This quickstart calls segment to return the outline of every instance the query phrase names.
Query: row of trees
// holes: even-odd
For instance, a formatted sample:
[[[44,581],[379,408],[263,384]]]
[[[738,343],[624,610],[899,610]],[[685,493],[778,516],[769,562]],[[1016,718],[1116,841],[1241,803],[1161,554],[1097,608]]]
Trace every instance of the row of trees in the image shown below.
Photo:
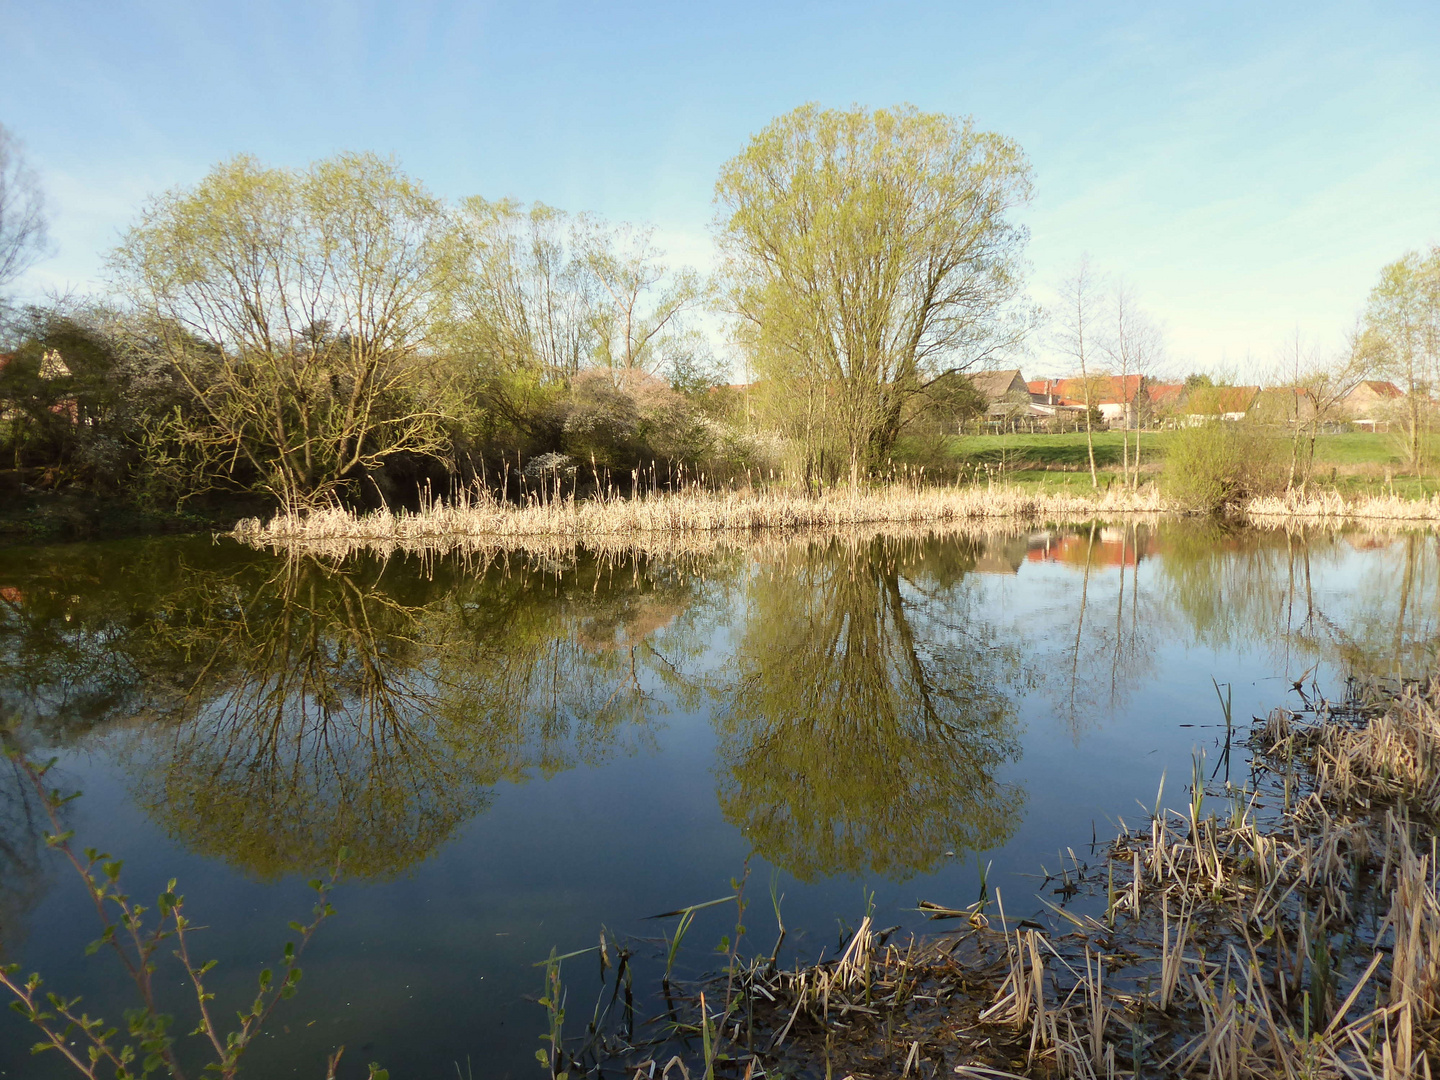
[[[119,474],[180,499],[208,488],[261,488],[287,504],[384,492],[382,480],[468,477],[506,460],[554,451],[624,469],[648,458],[746,467],[800,465],[808,476],[864,476],[889,457],[904,424],[947,401],[944,381],[1016,345],[1034,320],[1022,294],[1024,231],[1009,215],[1029,197],[1029,169],[1017,145],[963,120],[905,109],[838,112],[807,106],[774,122],[721,171],[716,229],[724,267],[713,284],[666,264],[647,230],[481,197],[449,206],[387,159],[348,153],[299,169],[270,168],[247,156],[220,165],[198,184],[154,197],[108,260],[115,294],[102,302],[61,303],[12,321],[13,354],[0,377],[17,469],[31,459],[108,483]],[[767,392],[744,395],[745,410],[770,436],[759,440],[726,419],[726,394],[709,394],[727,374],[698,327],[702,310],[733,315],[735,344]],[[33,241],[10,246],[34,256]]]
[[[906,431],[949,435],[957,418],[983,407],[964,373],[1015,356],[1042,321],[1024,291],[1026,231],[1013,215],[1030,197],[1030,168],[1019,146],[962,118],[898,109],[835,111],[808,105],[775,120],[722,168],[716,187],[719,270],[712,282],[666,263],[647,230],[511,201],[442,201],[388,159],[345,153],[301,169],[271,168],[245,156],[220,165],[198,184],[154,197],[108,260],[114,292],[101,300],[67,300],[6,318],[10,352],[0,368],[1,425],[17,474],[132,488],[177,501],[207,490],[260,490],[289,505],[338,497],[385,502],[430,484],[470,480],[544,454],[627,473],[643,463],[686,464],[710,471],[782,470],[811,482],[860,479],[886,466]],[[1280,381],[1296,392],[1291,477],[1302,470],[1301,403],[1336,402],[1363,374],[1392,373],[1408,392],[1408,456],[1422,457],[1440,325],[1440,248],[1389,265],[1343,355],[1320,357],[1294,343]],[[1077,370],[1088,401],[1096,374],[1154,377],[1164,358],[1163,336],[1127,286],[1108,282],[1084,261],[1062,286],[1048,345]],[[0,131],[0,290],[46,250],[43,199],[12,138]],[[748,390],[724,392],[728,371],[702,331],[704,316],[724,315]],[[1128,482],[1139,484],[1139,449],[1127,432],[1122,464]]]

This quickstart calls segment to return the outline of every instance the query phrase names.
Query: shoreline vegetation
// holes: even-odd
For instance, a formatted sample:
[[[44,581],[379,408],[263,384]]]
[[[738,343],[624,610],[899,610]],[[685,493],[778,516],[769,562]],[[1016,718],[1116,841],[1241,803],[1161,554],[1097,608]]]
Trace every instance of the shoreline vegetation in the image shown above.
[[[605,985],[584,1037],[564,1038],[562,959],[551,955],[542,1002],[551,1014],[545,1059],[553,1075],[584,1075],[602,1063],[623,1065],[626,1075],[663,1077],[792,1075],[1004,1078],[1257,1077],[1429,1080],[1429,1056],[1440,1048],[1440,877],[1433,826],[1440,809],[1440,680],[1401,686],[1349,683],[1345,701],[1332,702],[1296,684],[1303,706],[1277,709],[1241,738],[1226,704],[1225,780],[1197,753],[1184,810],[1166,809],[1164,780],[1141,825],[1119,822],[1116,838],[1065,851],[1040,884],[1034,917],[1016,917],[1022,905],[984,887],[977,903],[959,909],[921,902],[919,911],[958,928],[892,942],[870,912],[842,937],[832,958],[785,968],[776,963],[785,931],[778,898],[773,898],[779,937],[773,950],[741,959],[746,882],[737,880],[735,896],[676,911],[675,946],[700,908],[730,902],[736,909],[735,939],[722,941],[723,969],[684,985],[670,979],[674,944],[662,980],[663,1007],[651,1032],[636,1027],[628,980],[624,1020],[610,1018],[616,998]],[[1252,758],[1239,783],[1230,782],[1229,751],[1248,746]],[[622,961],[612,974],[616,989],[628,978],[626,946],[612,942]]]
[[[0,534],[29,539],[178,529],[222,505],[226,524],[261,507],[416,507],[424,493],[502,476],[506,496],[560,475],[562,489],[609,492],[609,479],[704,476],[716,487],[778,477],[808,491],[883,483],[900,469],[933,482],[1008,480],[1042,489],[1045,504],[1007,494],[970,496],[971,507],[856,506],[780,504],[779,496],[722,506],[691,496],[657,506],[578,508],[563,528],[522,506],[512,521],[461,523],[461,533],[596,535],[1026,516],[1151,512],[1163,498],[1185,508],[1232,511],[1261,496],[1314,490],[1429,497],[1437,494],[1440,415],[1426,388],[1434,383],[1440,248],[1409,252],[1383,269],[1353,333],[1329,347],[1311,347],[1297,329],[1269,372],[1247,371],[1245,385],[1167,360],[1164,335],[1127,284],[1080,259],[1047,312],[1027,292],[1031,167],[1021,145],[964,117],[912,107],[828,109],[810,103],[775,118],[743,142],[715,176],[714,276],[668,261],[651,227],[505,198],[440,198],[392,159],[347,151],[301,166],[271,166],[245,153],[216,164],[201,181],[149,197],[109,256],[106,292],[0,309]],[[1434,520],[1440,511],[1361,505],[1265,507],[1266,515]],[[325,528],[319,519],[269,530],[300,538]],[[1019,358],[1070,377],[1025,380]],[[429,532],[367,518],[371,533]],[[1136,508],[1101,489],[1130,489]]]
[[[418,511],[392,510],[361,512],[336,506],[243,519],[229,536],[256,548],[323,549],[334,554],[357,548],[412,551],[446,551],[458,548],[577,544],[651,543],[657,537],[846,529],[860,526],[936,527],[1074,519],[1128,519],[1192,513],[1152,488],[1115,488],[1094,493],[1032,491],[1009,485],[933,488],[894,484],[877,488],[843,489],[818,495],[749,489],[714,491],[697,487],[632,497],[576,498],[533,494],[520,503],[507,502],[488,492],[462,493],[452,501],[428,500]],[[1440,522],[1440,497],[1416,499],[1377,494],[1348,498],[1332,492],[1251,498],[1229,511],[1232,520],[1263,525],[1373,523],[1426,526]]]

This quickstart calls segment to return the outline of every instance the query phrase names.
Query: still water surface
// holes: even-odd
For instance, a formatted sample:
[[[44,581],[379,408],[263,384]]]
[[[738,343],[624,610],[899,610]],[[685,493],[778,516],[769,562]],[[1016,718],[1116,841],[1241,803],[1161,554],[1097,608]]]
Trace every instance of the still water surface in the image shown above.
[[[1012,913],[1037,908],[1035,871],[1153,800],[1163,770],[1178,802],[1198,747],[1216,768],[1226,736],[1214,681],[1230,685],[1239,722],[1294,699],[1289,683],[1305,674],[1333,694],[1348,674],[1392,672],[1433,660],[1440,624],[1436,537],[1427,534],[1265,533],[1184,521],[1125,529],[1078,526],[1017,535],[804,538],[670,556],[287,559],[205,539],[128,541],[0,551],[0,708],[36,753],[59,756],[56,773],[78,841],[124,856],[128,891],[141,898],[177,877],[222,1002],[237,1005],[311,903],[306,883],[345,844],[351,853],[336,909],[304,957],[305,981],[249,1057],[249,1075],[321,1077],[327,1052],[344,1043],[349,1077],[377,1059],[396,1077],[450,1077],[468,1061],[477,1077],[538,1077],[540,959],[593,944],[600,928],[657,939],[661,926],[642,917],[723,895],[749,862],[753,948],[768,951],[775,932],[767,893],[773,880],[796,953],[814,957],[875,902],[878,923],[918,926],[917,899],[961,905],[977,899],[983,866]],[[128,999],[112,960],[81,955],[96,931],[83,892],[43,845],[33,797],[11,770],[0,775],[0,940],[7,955],[117,1020]],[[0,1022],[0,1076],[61,1076],[57,1063],[29,1058],[30,1032],[7,1010]],[[689,970],[702,970],[733,914],[712,908],[695,924]],[[578,1016],[588,1011],[594,964],[567,965]],[[165,986],[186,1020],[178,970]]]

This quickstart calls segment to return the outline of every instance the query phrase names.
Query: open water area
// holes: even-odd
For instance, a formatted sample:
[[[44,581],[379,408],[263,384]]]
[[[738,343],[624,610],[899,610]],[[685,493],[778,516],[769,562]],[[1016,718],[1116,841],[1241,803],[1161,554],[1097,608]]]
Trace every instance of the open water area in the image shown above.
[[[1440,560],[1432,533],[1242,529],[1183,519],[1129,525],[1074,524],[1006,533],[807,536],[700,544],[674,553],[285,556],[203,536],[0,550],[0,715],[34,760],[57,759],[48,781],[75,797],[63,809],[76,843],[124,859],[124,890],[147,903],[175,877],[224,1018],[235,1015],[313,902],[307,883],[349,849],[330,918],[303,955],[300,993],[282,1004],[247,1057],[246,1075],[323,1078],[327,1054],[343,1043],[345,1078],[377,1060],[396,1077],[540,1077],[542,960],[595,945],[603,926],[635,950],[637,1007],[649,1017],[672,920],[645,917],[724,896],[748,868],[745,952],[769,952],[777,933],[770,894],[781,897],[788,957],[827,956],[873,904],[877,926],[926,929],[918,900],[962,906],[998,889],[1012,918],[1055,898],[1042,872],[1146,813],[1165,774],[1167,802],[1183,806],[1193,769],[1244,783],[1244,752],[1228,754],[1222,696],[1231,700],[1236,739],[1273,708],[1344,691],[1347,677],[1393,677],[1431,665],[1440,636]],[[84,954],[100,929],[79,880],[44,843],[45,821],[24,777],[8,763],[0,773],[0,944],[7,958],[116,1023],[135,998],[113,956]],[[691,978],[724,962],[714,948],[735,926],[733,904],[703,910],[687,934],[677,972]],[[70,1076],[56,1056],[31,1057],[34,1033],[8,1009],[0,1019],[0,1076]],[[567,1029],[582,1029],[600,988],[597,957],[566,960]],[[181,968],[167,966],[161,985],[182,1034],[195,1024]]]

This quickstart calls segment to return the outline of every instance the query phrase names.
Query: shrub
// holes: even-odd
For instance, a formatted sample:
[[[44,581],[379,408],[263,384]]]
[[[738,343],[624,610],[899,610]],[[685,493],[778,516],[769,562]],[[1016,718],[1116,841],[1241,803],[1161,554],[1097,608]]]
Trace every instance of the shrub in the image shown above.
[[[1219,511],[1253,497],[1274,493],[1285,487],[1286,464],[1281,443],[1262,427],[1248,422],[1215,421],[1176,431],[1168,441],[1162,479],[1166,495],[1190,509]]]

